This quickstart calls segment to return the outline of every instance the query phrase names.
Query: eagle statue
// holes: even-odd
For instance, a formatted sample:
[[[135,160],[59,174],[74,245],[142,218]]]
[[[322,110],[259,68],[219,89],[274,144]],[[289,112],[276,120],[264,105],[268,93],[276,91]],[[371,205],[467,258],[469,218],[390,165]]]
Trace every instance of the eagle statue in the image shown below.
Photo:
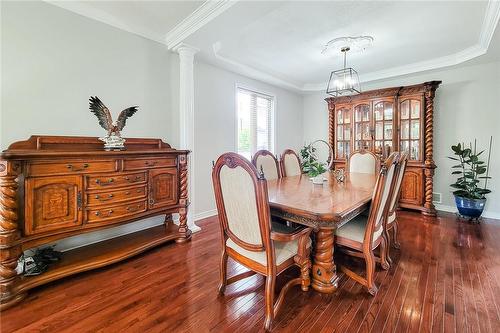
[[[125,140],[121,137],[120,131],[126,126],[126,120],[137,112],[139,106],[134,106],[124,109],[119,115],[116,122],[113,125],[111,114],[109,110],[97,96],[91,96],[89,100],[89,107],[91,112],[95,114],[99,121],[99,125],[107,131],[107,136],[99,139],[105,143],[105,148],[110,150],[119,149],[125,149],[124,144]]]

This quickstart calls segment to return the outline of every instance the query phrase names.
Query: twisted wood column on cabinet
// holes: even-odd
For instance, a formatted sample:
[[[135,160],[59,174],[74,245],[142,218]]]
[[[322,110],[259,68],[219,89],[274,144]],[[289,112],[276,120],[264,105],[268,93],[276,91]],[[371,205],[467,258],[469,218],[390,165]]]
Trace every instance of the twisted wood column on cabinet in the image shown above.
[[[0,161],[0,292],[1,296],[0,303],[0,310],[9,307],[23,299],[25,294],[18,295],[15,290],[18,278],[16,270],[18,260],[22,252],[18,241],[20,237],[18,226],[18,215],[17,192],[18,186],[16,179],[20,172],[21,165],[17,162]]]
[[[185,155],[179,156],[180,174],[180,190],[179,203],[182,207],[179,211],[179,227],[178,231],[180,235],[176,240],[178,243],[186,241],[190,239],[191,235],[191,231],[187,225],[187,221],[189,201],[188,196],[188,179],[187,156]]]
[[[332,102],[332,104],[329,103],[329,121],[328,119],[329,127],[329,143],[334,152],[336,152],[337,146],[336,148],[334,140],[335,136],[335,106]],[[334,169],[334,164],[332,164],[330,169]],[[335,158],[335,154],[333,154],[332,158]]]
[[[436,87],[432,85],[427,85],[424,95],[425,101],[425,165],[424,174],[425,178],[424,193],[424,206],[425,210],[421,212],[425,215],[436,216],[436,210],[432,200],[433,192],[433,177],[436,166],[433,160],[433,115],[434,107],[433,103]]]
[[[316,234],[316,238],[314,250],[314,257],[312,269],[312,288],[323,293],[333,293],[337,288],[339,279],[336,273],[336,267],[333,260],[334,237],[332,229],[320,229]]]

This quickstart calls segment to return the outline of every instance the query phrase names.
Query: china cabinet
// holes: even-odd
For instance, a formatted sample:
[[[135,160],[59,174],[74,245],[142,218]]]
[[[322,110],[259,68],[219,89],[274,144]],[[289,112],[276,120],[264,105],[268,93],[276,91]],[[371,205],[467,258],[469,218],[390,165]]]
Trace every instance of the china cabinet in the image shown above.
[[[409,162],[404,176],[400,203],[402,207],[419,210],[426,215],[435,215],[435,208],[432,202],[433,178],[435,166],[433,158],[433,124],[434,100],[435,92],[441,81],[432,81],[416,85],[381,89],[368,91],[352,96],[330,97],[326,99],[329,110],[329,141],[334,150],[334,162],[332,167],[336,169],[344,168],[349,154],[356,150],[368,150],[374,152],[383,160],[393,151],[409,151]]]

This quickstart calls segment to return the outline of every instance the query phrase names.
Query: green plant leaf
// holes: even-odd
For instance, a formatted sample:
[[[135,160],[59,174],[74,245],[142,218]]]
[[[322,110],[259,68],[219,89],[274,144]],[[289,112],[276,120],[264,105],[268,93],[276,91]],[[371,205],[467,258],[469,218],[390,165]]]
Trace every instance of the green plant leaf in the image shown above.
[[[459,159],[457,158],[448,156],[448,158],[452,160],[459,161]]]
[[[463,172],[461,171],[453,171],[452,174],[460,174]]]

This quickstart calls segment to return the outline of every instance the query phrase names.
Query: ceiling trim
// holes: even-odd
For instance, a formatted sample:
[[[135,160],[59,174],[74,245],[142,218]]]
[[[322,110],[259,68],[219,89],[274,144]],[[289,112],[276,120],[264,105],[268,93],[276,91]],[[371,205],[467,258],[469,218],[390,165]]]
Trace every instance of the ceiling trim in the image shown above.
[[[216,59],[224,63],[226,68],[232,71],[254,79],[258,80],[277,86],[292,90],[298,92],[302,92],[302,85],[291,82],[291,81],[282,79],[250,66],[246,65],[224,56],[219,53],[221,46],[221,42],[217,42],[212,45],[213,53]]]
[[[199,7],[170,31],[166,34],[164,42],[170,50],[175,47],[189,36],[214,19],[235,4],[239,0],[208,0]]]
[[[379,80],[431,70],[447,67],[459,64],[480,56],[486,54],[500,18],[500,1],[489,0],[485,12],[485,14],[477,43],[465,49],[453,54],[428,60],[368,73],[360,74],[360,82],[364,83]],[[302,85],[278,78],[272,75],[248,66],[218,54],[214,47],[214,54],[216,58],[231,66],[238,73],[244,75],[286,88],[302,92],[309,92],[326,90],[327,82],[313,84],[307,83]]]
[[[55,6],[62,8],[80,15],[100,22],[114,27],[119,29],[160,43],[165,44],[163,36],[146,29],[135,26],[132,26],[119,20],[114,16],[90,6],[86,2],[66,1],[42,0]]]

